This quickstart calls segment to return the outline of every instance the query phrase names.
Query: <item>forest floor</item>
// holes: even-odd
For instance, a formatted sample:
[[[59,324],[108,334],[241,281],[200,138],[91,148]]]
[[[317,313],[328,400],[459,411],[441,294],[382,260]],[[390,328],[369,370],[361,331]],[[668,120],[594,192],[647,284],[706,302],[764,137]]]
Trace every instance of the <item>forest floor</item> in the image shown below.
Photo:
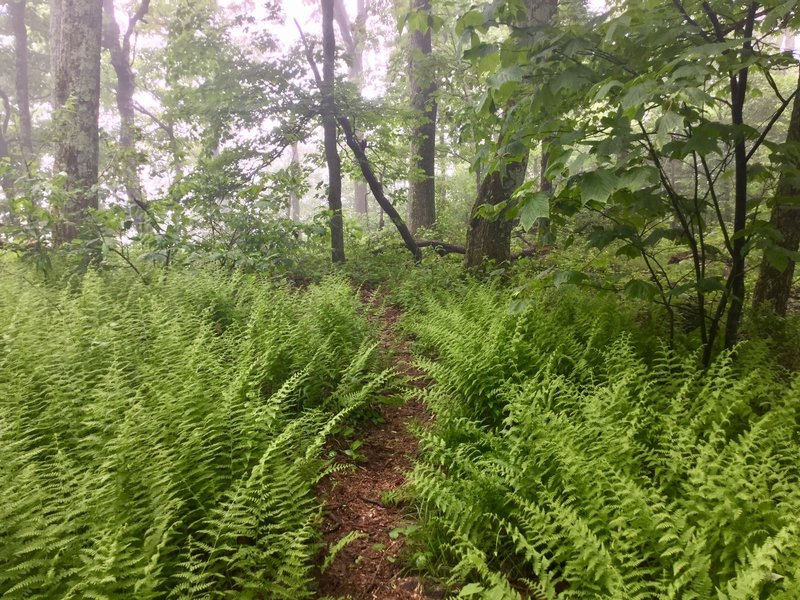
[[[401,531],[414,523],[401,503],[384,503],[385,494],[401,489],[418,449],[418,441],[409,428],[412,424],[427,426],[432,418],[418,394],[427,384],[421,371],[413,367],[409,341],[396,330],[403,313],[396,307],[385,304],[385,294],[363,289],[360,297],[380,329],[379,345],[381,353],[392,358],[394,368],[404,380],[409,397],[402,405],[382,404],[373,407],[379,416],[362,426],[354,435],[364,443],[356,450],[355,468],[334,473],[320,483],[317,492],[325,507],[322,528],[326,554],[335,543],[350,533],[359,536],[338,552],[330,566],[318,578],[319,596],[357,600],[434,599],[445,597],[445,590],[420,578],[405,575],[403,552],[406,538]],[[332,440],[331,446],[341,452],[349,447],[344,440]],[[341,455],[340,462],[353,462],[352,458]]]

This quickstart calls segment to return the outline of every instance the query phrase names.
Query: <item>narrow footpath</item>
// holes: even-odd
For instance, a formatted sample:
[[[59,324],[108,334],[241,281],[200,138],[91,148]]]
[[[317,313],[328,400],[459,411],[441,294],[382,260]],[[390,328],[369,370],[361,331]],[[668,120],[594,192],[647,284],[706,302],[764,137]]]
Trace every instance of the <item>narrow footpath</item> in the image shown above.
[[[411,423],[427,424],[432,418],[416,393],[401,406],[383,405],[373,407],[380,413],[382,423],[365,424],[355,436],[364,443],[357,450],[356,469],[333,474],[322,481],[317,492],[325,506],[323,527],[325,552],[345,536],[353,532],[359,536],[339,551],[329,568],[318,577],[319,597],[358,600],[432,599],[444,597],[444,591],[418,578],[404,574],[401,555],[405,541],[402,529],[412,524],[401,505],[382,503],[383,495],[401,487],[418,449],[417,441],[408,428]],[[412,391],[426,387],[422,372],[413,367],[409,341],[401,338],[396,329],[402,314],[397,307],[383,305],[383,294],[362,290],[362,299],[380,325],[380,352],[393,356],[395,368]],[[344,457],[343,462],[354,462]]]

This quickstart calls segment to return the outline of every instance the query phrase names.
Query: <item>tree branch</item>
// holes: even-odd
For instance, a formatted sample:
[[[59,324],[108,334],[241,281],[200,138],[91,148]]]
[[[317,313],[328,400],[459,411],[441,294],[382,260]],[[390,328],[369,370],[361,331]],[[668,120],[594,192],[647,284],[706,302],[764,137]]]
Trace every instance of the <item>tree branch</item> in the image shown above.
[[[390,218],[400,234],[406,247],[412,254],[417,262],[421,259],[421,253],[417,243],[394,206],[386,197],[382,185],[376,176],[361,144],[357,138],[347,117],[341,114],[335,105],[336,119],[345,136],[345,140],[353,153],[364,177],[367,182],[374,197],[382,209]],[[305,51],[306,57],[311,69],[320,92],[324,91],[324,84],[315,61],[313,54],[299,23],[295,20]]]

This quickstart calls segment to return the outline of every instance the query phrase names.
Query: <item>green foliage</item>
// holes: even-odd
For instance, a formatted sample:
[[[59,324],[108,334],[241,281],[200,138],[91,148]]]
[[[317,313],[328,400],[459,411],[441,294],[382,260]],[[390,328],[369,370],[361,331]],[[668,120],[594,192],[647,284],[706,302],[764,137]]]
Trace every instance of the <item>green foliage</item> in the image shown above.
[[[681,356],[659,347],[645,349],[631,332],[641,328],[614,301],[575,290],[538,295],[523,311],[513,310],[505,293],[475,286],[446,302],[430,301],[426,313],[409,325],[430,358],[420,358],[418,364],[435,382],[425,398],[437,417],[435,429],[423,432],[421,456],[411,483],[423,520],[427,554],[435,558],[433,571],[449,578],[465,597],[504,598],[793,598],[800,584],[800,540],[797,517],[800,512],[799,380],[787,380],[765,347],[754,343],[739,349],[737,361],[724,354],[706,372],[697,370],[694,356]]]
[[[0,511],[0,594],[8,598],[155,598],[172,597],[299,598],[311,596],[312,568],[318,549],[320,511],[314,487],[327,468],[319,453],[327,437],[391,380],[391,373],[375,373],[370,332],[351,289],[341,281],[331,280],[300,293],[246,276],[226,276],[214,271],[173,272],[146,286],[129,271],[111,275],[88,274],[61,292],[35,283],[23,271],[8,267],[0,285],[0,480],[5,496]]]

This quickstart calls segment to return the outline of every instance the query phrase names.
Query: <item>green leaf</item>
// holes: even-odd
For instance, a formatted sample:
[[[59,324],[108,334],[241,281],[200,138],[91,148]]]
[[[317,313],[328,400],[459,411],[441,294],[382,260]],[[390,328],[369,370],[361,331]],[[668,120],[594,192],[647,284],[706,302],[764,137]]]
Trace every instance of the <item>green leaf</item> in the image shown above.
[[[578,184],[580,191],[581,198],[584,204],[593,201],[605,203],[617,189],[618,183],[618,178],[609,169],[597,169],[599,170],[582,175]]]
[[[619,181],[617,185],[617,189],[627,189],[634,192],[650,187],[658,182],[658,172],[655,167],[647,166],[637,166],[623,172],[620,176]]]
[[[523,199],[519,213],[520,225],[527,231],[541,218],[548,218],[550,214],[549,194],[545,192],[537,192]]]
[[[639,248],[633,244],[626,244],[618,249],[615,255],[618,256],[625,256],[632,259],[637,258],[641,256],[641,252]]]
[[[610,80],[602,83],[598,89],[594,97],[594,101],[600,101],[606,98],[606,97],[611,90],[618,87],[623,87],[623,83],[617,80]]]
[[[657,287],[653,283],[646,281],[637,279],[633,279],[626,284],[624,289],[627,295],[632,298],[649,301],[653,300],[658,295],[659,291]]]
[[[482,12],[475,10],[470,10],[459,18],[456,24],[456,34],[460,35],[465,29],[477,28],[483,25],[485,21]]]
[[[646,80],[635,84],[627,89],[621,100],[620,104],[623,111],[626,116],[633,117],[644,105],[651,95],[654,87],[654,82]]]
[[[659,147],[663,146],[671,140],[671,134],[675,133],[683,127],[683,117],[673,111],[667,110],[658,120],[656,132],[656,140]]]
[[[458,597],[460,598],[471,597],[484,592],[485,588],[479,584],[475,583],[470,583],[463,587],[459,593]]]
[[[587,274],[577,271],[557,271],[553,277],[553,284],[555,287],[559,287],[563,285],[578,285],[589,279]]]
[[[429,27],[429,15],[428,11],[420,10],[418,11],[413,11],[409,12],[407,20],[408,29],[410,33],[424,33],[428,31]]]

